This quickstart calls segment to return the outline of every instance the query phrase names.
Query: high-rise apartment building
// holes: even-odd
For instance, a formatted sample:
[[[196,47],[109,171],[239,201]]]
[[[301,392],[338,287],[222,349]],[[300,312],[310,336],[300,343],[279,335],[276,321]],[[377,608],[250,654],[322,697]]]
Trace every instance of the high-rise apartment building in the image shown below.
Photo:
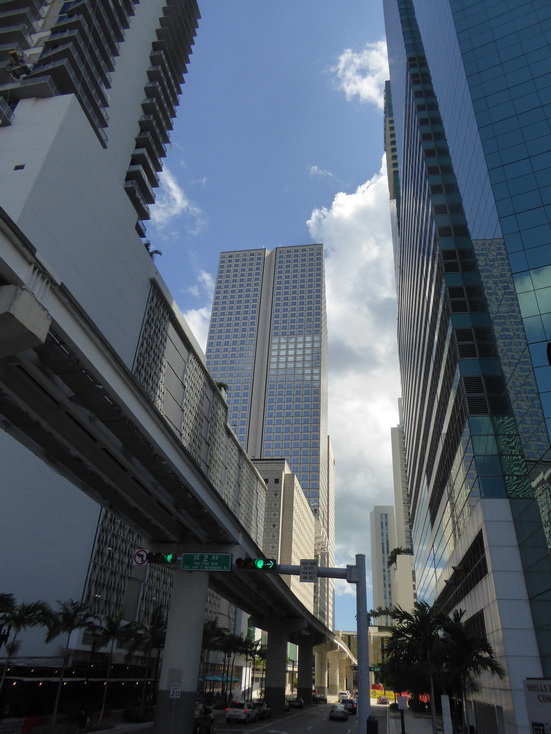
[[[478,731],[529,732],[523,685],[525,678],[551,678],[551,575],[549,519],[551,342],[551,193],[551,5],[545,0],[384,0],[391,79],[386,98],[386,143],[392,206],[398,301],[398,330],[403,402],[403,420],[418,598],[441,605],[444,610],[465,609],[467,624],[490,639],[507,673],[503,680],[482,675],[480,692],[470,694],[469,714]]]
[[[394,506],[375,506],[370,514],[370,532],[371,548],[373,608],[390,608],[395,604],[392,583],[391,571],[389,563],[391,551],[396,548],[396,535],[394,511]],[[375,619],[375,624],[387,624],[391,621],[386,616]]]
[[[327,334],[323,245],[313,245],[224,252],[220,255],[206,355],[208,367],[215,380],[227,384],[229,422],[251,459],[285,458],[298,479],[316,520],[316,555],[322,567],[334,564],[334,510],[333,461],[328,435],[327,362]],[[316,585],[315,611],[331,628],[333,619],[333,583],[321,578]]]

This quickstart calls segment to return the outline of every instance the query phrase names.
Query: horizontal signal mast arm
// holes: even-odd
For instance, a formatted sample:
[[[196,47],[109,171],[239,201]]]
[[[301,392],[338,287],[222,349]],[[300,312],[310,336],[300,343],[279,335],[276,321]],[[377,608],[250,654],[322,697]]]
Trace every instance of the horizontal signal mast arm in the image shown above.
[[[317,567],[316,572],[318,577],[335,578],[344,579],[351,583],[357,583],[357,567],[348,565],[346,568],[326,567]],[[300,565],[292,565],[278,564],[274,570],[276,573],[286,575],[300,575]]]

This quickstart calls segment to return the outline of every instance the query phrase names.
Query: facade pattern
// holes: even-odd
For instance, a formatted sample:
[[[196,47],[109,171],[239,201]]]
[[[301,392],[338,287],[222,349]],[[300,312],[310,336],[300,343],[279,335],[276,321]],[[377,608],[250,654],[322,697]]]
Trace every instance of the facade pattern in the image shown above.
[[[550,563],[548,477],[550,459],[548,397],[551,386],[547,295],[551,258],[551,229],[546,197],[551,181],[549,38],[551,8],[544,2],[473,0],[384,0],[391,81],[386,125],[397,133],[393,147],[387,134],[387,152],[398,160],[399,182],[391,175],[392,214],[399,314],[398,334],[404,410],[404,430],[411,505],[412,532],[419,597],[447,608],[466,608],[468,621],[484,631],[507,666],[508,680],[501,685],[488,678],[474,708],[488,731],[525,731],[526,719],[521,679],[550,675],[549,608]]]
[[[322,244],[279,248],[271,252],[264,250],[250,250],[222,253],[220,257],[207,348],[207,365],[214,379],[226,384],[230,424],[242,445],[253,459],[285,458],[298,479],[316,521],[316,551],[322,565],[334,565],[334,531],[332,469],[329,465],[329,445],[327,435],[327,335],[323,249]],[[316,608],[324,619],[333,619],[332,582],[321,579],[316,587],[320,596]]]

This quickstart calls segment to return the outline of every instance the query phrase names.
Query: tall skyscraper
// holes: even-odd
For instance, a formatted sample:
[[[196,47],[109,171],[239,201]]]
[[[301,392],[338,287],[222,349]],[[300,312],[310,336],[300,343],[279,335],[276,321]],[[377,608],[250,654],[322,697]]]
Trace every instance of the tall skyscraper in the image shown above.
[[[396,535],[394,506],[375,506],[370,514],[370,528],[371,548],[373,608],[391,608],[395,603],[392,585],[391,570],[389,564],[390,552],[396,548]],[[390,624],[389,618],[375,618],[375,624]]]
[[[405,438],[418,597],[448,610],[464,608],[468,625],[489,638],[508,673],[503,681],[483,675],[481,692],[470,694],[470,721],[486,732],[529,732],[522,680],[551,676],[550,471],[551,355],[551,212],[551,6],[547,0],[399,0],[384,0],[391,80],[386,99],[386,129],[398,299],[398,330]]]
[[[229,422],[246,451],[252,459],[284,458],[298,478],[316,520],[316,554],[322,567],[334,564],[334,513],[333,462],[328,434],[327,361],[327,335],[323,245],[314,245],[225,252],[220,255],[206,355],[208,367],[215,380],[228,384]],[[320,579],[317,584],[316,613],[331,628],[333,619],[333,585],[330,580]]]

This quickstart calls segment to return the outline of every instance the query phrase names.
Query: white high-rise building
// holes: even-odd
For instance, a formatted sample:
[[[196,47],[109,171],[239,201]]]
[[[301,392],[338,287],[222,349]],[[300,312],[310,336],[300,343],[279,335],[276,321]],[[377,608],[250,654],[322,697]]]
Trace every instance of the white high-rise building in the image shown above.
[[[285,458],[298,479],[316,522],[316,541],[315,554],[321,566],[334,566],[334,509],[333,462],[328,435],[327,360],[328,345],[327,334],[323,244],[301,246],[223,252],[220,257],[207,348],[207,365],[214,379],[226,384],[230,423],[243,447],[253,459]],[[320,578],[316,585],[315,612],[329,627],[333,627],[333,581]]]
[[[373,608],[391,608],[394,603],[394,596],[392,586],[392,576],[389,561],[391,552],[396,546],[396,536],[394,506],[375,506],[370,514],[372,578]],[[374,619],[374,624],[389,624],[389,619],[385,616]]]

